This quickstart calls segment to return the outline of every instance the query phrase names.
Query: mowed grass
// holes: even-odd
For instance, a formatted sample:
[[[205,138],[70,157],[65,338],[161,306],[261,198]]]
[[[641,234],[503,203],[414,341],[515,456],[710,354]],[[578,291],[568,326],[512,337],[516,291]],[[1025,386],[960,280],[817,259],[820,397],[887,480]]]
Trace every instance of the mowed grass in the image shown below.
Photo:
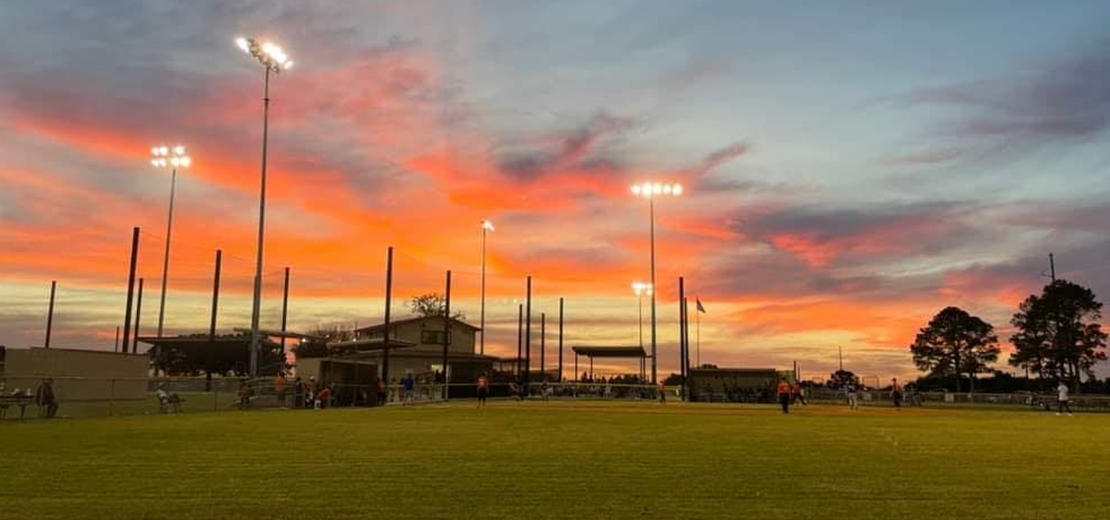
[[[823,518],[977,518],[1106,518],[1110,506],[1110,415],[1058,417],[1051,414],[985,410],[867,409],[853,413],[842,407],[810,406],[783,417],[771,407],[637,403],[498,402],[478,411],[469,401],[442,405],[362,410],[279,411],[14,422],[0,423],[0,518],[24,519],[257,518],[470,518]]]

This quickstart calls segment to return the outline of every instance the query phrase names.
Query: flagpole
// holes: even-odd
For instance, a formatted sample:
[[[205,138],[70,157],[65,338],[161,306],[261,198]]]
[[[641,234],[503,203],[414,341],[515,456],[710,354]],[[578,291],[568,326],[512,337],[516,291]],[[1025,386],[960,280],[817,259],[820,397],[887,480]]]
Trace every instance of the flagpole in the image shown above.
[[[699,368],[701,367],[700,358],[700,320],[701,308],[700,298],[696,298],[697,306],[699,307],[696,311],[696,356],[697,364]]]

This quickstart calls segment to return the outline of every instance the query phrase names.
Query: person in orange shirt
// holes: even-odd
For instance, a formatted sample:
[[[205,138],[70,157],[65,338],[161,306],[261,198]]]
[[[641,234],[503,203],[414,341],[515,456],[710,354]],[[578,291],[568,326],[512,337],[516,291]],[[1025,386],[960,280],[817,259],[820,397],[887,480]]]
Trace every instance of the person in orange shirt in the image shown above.
[[[796,404],[799,400],[803,406],[809,404],[806,402],[803,389],[799,382],[795,381],[792,385],[791,389],[792,395],[792,404]]]
[[[482,408],[485,406],[489,391],[489,380],[484,372],[478,377],[477,385],[478,407]]]
[[[892,381],[890,393],[894,405],[896,409],[900,409],[902,404],[903,396],[903,388],[901,384],[899,384],[897,378],[893,378]]]
[[[286,392],[287,382],[284,373],[279,372],[275,379],[274,385],[275,385],[276,396],[279,406],[284,407],[286,403]]]
[[[777,393],[780,404],[781,405],[783,414],[788,414],[792,396],[792,388],[785,378],[782,378],[778,384],[777,389]]]

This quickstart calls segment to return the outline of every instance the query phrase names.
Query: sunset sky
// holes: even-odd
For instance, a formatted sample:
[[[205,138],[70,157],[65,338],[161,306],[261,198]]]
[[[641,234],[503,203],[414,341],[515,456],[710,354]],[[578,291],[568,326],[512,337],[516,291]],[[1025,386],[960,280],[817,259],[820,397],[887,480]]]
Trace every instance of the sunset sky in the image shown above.
[[[166,324],[171,334],[207,328],[215,248],[225,253],[220,329],[248,326],[257,227],[263,68],[232,43],[240,34],[283,44],[297,66],[271,81],[269,177],[263,326],[277,327],[282,268],[291,267],[290,327],[299,331],[327,321],[380,322],[387,246],[396,247],[395,309],[419,292],[443,291],[445,269],[454,270],[453,305],[478,321],[481,220],[496,223],[488,244],[488,351],[515,355],[516,315],[528,274],[534,278],[536,324],[544,311],[552,334],[559,297],[565,297],[567,344],[637,344],[637,302],[629,284],[649,277],[648,207],[628,189],[639,181],[681,182],[684,195],[656,201],[660,371],[677,370],[677,279],[681,274],[709,311],[701,317],[701,360],[725,366],[802,366],[804,376],[828,376],[842,345],[847,368],[876,378],[915,374],[907,347],[919,327],[946,305],[957,305],[995,324],[1005,341],[1016,304],[1047,282],[1048,252],[1055,252],[1058,276],[1089,286],[1105,301],[1110,292],[1110,86],[1109,3],[1012,1],[766,2],[629,1],[543,2],[199,2],[60,0],[6,3],[0,16],[0,345],[41,345],[51,279],[59,283],[53,345],[110,350],[123,316],[131,227],[142,227],[143,334],[154,334],[170,175],[149,165],[152,144],[188,145],[194,166],[178,175]]]

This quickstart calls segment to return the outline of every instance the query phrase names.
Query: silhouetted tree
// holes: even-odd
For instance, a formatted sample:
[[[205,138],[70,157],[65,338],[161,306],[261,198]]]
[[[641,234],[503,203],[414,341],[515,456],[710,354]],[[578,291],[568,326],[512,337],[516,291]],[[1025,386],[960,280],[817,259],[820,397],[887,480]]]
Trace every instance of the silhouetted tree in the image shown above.
[[[917,335],[914,342],[910,347],[915,365],[922,370],[938,375],[954,374],[956,378],[956,391],[961,392],[960,383],[961,374],[968,374],[971,379],[971,391],[974,391],[974,376],[989,369],[991,363],[996,362],[1000,351],[993,326],[957,307],[947,307],[939,312]]]
[[[439,317],[443,316],[446,306],[446,300],[444,296],[436,292],[432,292],[412,297],[409,302],[412,313],[421,317]],[[452,313],[452,317],[458,320],[465,321],[466,317],[464,313],[457,311]]]
[[[1044,287],[1041,295],[1030,295],[1020,306],[1010,322],[1019,330],[1010,338],[1016,350],[1009,360],[1010,364],[1026,368],[1038,374],[1042,379],[1053,378],[1072,382],[1073,388],[1078,389],[1080,374],[1086,374],[1089,379],[1094,379],[1093,367],[1099,361],[1106,359],[1107,334],[1102,331],[1099,323],[1102,305],[1091,290],[1083,286],[1064,280],[1058,280]]]
[[[838,389],[850,384],[854,384],[858,387],[860,383],[858,376],[850,371],[840,369],[830,374],[829,379],[826,384],[829,388]]]

